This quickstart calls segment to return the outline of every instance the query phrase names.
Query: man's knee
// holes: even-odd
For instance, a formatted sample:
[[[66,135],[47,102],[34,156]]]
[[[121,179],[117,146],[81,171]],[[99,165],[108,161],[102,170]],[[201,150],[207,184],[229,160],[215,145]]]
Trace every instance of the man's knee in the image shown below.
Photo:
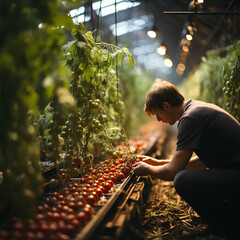
[[[187,190],[191,188],[191,180],[189,178],[189,172],[190,174],[189,170],[182,170],[178,172],[175,176],[174,181],[174,185],[176,190],[180,195]]]

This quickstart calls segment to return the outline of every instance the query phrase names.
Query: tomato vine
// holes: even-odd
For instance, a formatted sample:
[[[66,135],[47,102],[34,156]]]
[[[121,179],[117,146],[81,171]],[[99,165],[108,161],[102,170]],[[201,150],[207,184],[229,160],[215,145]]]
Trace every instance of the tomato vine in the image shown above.
[[[226,105],[228,112],[232,115],[240,122],[240,97],[239,99],[240,93],[240,41],[237,41],[232,45],[227,48],[228,52],[228,55],[226,56],[223,68],[222,74],[223,84],[223,88],[224,96],[226,100]]]

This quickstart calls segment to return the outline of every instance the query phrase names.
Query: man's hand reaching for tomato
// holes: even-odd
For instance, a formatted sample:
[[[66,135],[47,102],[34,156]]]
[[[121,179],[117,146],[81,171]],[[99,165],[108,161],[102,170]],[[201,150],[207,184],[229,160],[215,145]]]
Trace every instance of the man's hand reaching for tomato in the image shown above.
[[[145,176],[150,174],[150,168],[151,166],[147,163],[140,161],[142,162],[137,162],[132,165],[133,166],[133,170],[137,175],[141,176]]]
[[[143,155],[138,155],[138,157],[141,161],[149,164],[155,166],[163,165],[168,163],[172,160],[168,159],[157,159],[149,156]]]

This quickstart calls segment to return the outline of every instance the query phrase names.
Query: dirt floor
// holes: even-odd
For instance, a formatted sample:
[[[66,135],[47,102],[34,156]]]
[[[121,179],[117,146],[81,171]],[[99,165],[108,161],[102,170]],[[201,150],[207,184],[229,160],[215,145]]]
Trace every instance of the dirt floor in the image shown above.
[[[184,201],[181,198],[176,192],[172,182],[168,182],[157,179],[153,179],[153,185],[149,194],[148,199],[145,205],[145,210],[144,215],[141,226],[139,230],[145,237],[145,239],[150,239],[157,240],[155,239],[170,240],[178,239],[189,240],[220,240],[225,239],[216,236],[208,232],[207,227],[208,227],[201,219],[193,209]]]

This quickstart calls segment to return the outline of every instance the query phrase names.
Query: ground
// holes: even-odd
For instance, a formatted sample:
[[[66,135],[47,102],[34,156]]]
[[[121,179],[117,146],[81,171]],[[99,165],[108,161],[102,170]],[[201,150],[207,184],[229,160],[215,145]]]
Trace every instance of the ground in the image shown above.
[[[185,240],[222,240],[225,238],[218,237],[208,232],[208,225],[204,223],[195,211],[177,194],[175,190],[172,182],[168,182],[157,179],[153,179],[153,185],[151,189],[149,194],[148,199],[145,204],[144,215],[141,226],[139,230],[145,237],[145,239],[151,239],[155,240],[159,239],[166,240],[174,240],[178,239]]]

